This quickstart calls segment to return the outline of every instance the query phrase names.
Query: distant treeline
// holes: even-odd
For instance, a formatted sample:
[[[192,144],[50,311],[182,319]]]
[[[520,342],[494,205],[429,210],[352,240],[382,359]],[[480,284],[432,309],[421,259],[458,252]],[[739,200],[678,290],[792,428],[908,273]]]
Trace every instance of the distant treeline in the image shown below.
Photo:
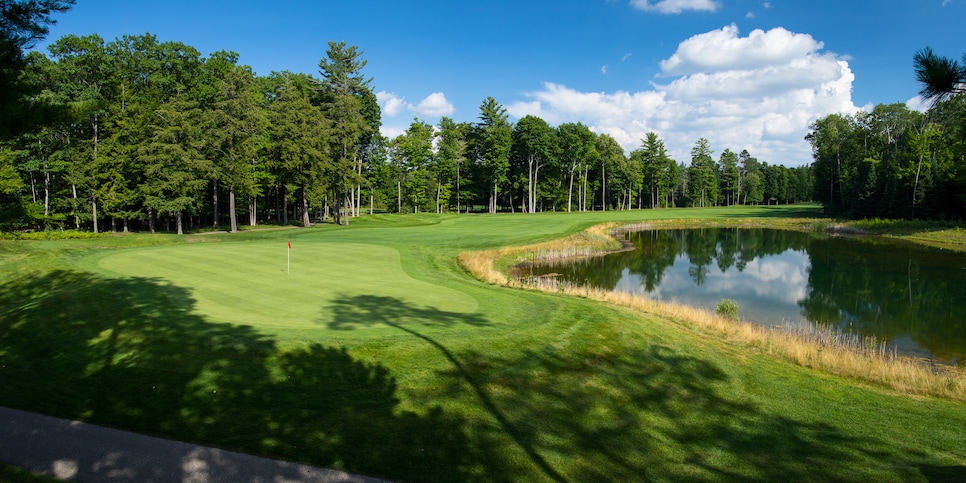
[[[307,224],[326,217],[343,224],[365,212],[572,211],[794,202],[810,199],[810,168],[790,168],[758,161],[746,151],[724,150],[716,160],[707,139],[697,140],[689,164],[670,159],[660,138],[651,132],[629,156],[613,137],[595,133],[581,123],[564,123],[555,127],[532,115],[511,124],[504,108],[491,97],[482,102],[477,123],[458,123],[444,116],[435,127],[415,118],[407,131],[391,140],[379,135],[381,113],[370,82],[361,72],[366,64],[358,47],[332,42],[319,64],[321,78],[282,71],[257,78],[248,67],[239,65],[237,53],[221,51],[204,58],[195,48],[178,42],[161,42],[149,34],[105,41],[98,36],[66,36],[49,45],[49,56],[33,51],[22,59],[16,85],[22,94],[16,111],[19,124],[5,131],[0,149],[0,226],[8,229],[65,227],[94,230],[167,229],[172,231],[213,226],[235,226],[238,221]]]
[[[815,200],[820,201],[830,215],[872,218],[963,219],[966,215],[966,153],[964,131],[966,124],[966,103],[961,95],[937,104],[925,113],[909,110],[904,104],[878,105],[871,113],[861,112],[853,116],[834,114],[814,122],[807,138],[812,145],[814,154]]]

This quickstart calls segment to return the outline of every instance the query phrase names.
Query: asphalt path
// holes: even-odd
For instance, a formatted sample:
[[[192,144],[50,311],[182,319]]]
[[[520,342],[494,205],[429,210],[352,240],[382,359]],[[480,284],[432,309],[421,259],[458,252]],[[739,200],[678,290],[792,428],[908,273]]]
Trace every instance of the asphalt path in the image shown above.
[[[168,440],[17,410],[0,407],[0,462],[54,478],[82,482],[225,483],[248,482],[296,483],[364,482],[371,483],[384,481],[333,470],[280,461],[176,441]]]

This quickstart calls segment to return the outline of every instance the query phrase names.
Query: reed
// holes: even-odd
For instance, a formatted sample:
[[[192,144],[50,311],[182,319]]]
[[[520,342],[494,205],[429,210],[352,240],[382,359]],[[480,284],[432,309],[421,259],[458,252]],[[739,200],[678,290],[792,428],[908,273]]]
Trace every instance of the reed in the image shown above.
[[[590,256],[613,250],[619,243],[611,234],[616,231],[646,228],[667,223],[659,222],[630,226],[617,227],[612,224],[595,226],[585,232],[552,242],[461,254],[459,260],[463,267],[478,278],[488,283],[580,297],[630,309],[650,321],[655,320],[712,334],[723,340],[738,344],[793,363],[847,378],[886,386],[903,393],[933,396],[966,402],[966,371],[960,368],[935,364],[929,361],[900,356],[894,351],[888,349],[884,341],[805,323],[781,323],[768,327],[726,317],[704,309],[652,299],[641,295],[610,291],[562,282],[552,277],[512,278],[502,268],[516,262],[544,260],[569,256]],[[790,222],[787,226],[807,229],[812,220],[805,224]],[[613,241],[604,244],[600,236],[608,236]],[[679,221],[675,226],[685,225]]]

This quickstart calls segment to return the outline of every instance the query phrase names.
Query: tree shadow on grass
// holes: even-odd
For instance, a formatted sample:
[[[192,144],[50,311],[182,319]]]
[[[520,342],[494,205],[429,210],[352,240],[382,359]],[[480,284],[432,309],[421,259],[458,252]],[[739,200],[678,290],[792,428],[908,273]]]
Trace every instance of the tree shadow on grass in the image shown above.
[[[415,307],[392,297],[368,295],[341,298],[325,310],[334,329],[389,326],[423,340],[446,358],[451,368],[439,371],[441,390],[411,396],[427,405],[437,404],[442,393],[452,404],[478,408],[493,419],[466,417],[466,430],[474,442],[487,441],[491,450],[518,455],[509,460],[530,462],[528,466],[491,466],[479,450],[472,459],[490,479],[541,479],[559,481],[629,481],[652,480],[691,481],[751,480],[764,481],[873,481],[885,474],[903,480],[922,479],[932,457],[875,438],[850,433],[816,418],[779,414],[741,398],[740,385],[713,363],[661,345],[604,339],[596,343],[590,333],[567,352],[549,346],[541,350],[455,351],[440,342],[448,336],[431,328],[489,325],[480,316],[443,312],[431,308]]]
[[[459,376],[460,385],[468,384],[476,400],[498,424],[503,434],[509,436],[524,453],[529,461],[538,467],[545,477],[557,481],[564,481],[563,476],[539,454],[507,419],[488,393],[473,376],[465,371],[459,358],[445,346],[420,330],[427,328],[452,327],[463,325],[481,327],[491,325],[480,315],[442,311],[431,307],[416,307],[394,297],[371,295],[338,298],[325,310],[331,317],[330,328],[337,330],[350,330],[361,327],[388,326],[409,334],[424,341],[438,351],[447,359]],[[486,474],[498,481],[510,476],[503,470],[488,465],[490,457],[481,452],[476,465],[483,465]],[[462,387],[455,390],[462,393]],[[492,435],[499,440],[500,435]],[[492,440],[488,437],[481,439]]]
[[[345,349],[311,343],[284,351],[270,338],[250,327],[212,323],[196,313],[191,292],[160,280],[139,278],[111,279],[74,271],[61,271],[34,278],[23,277],[0,287],[0,405],[142,432],[376,476],[421,481],[464,479],[478,469],[473,455],[491,453],[482,441],[470,441],[463,429],[465,421],[434,406],[420,414],[399,409],[396,380],[383,365],[355,360]],[[82,467],[99,468],[103,476],[113,469],[110,461],[78,462]],[[501,466],[495,455],[486,464],[493,469]]]
[[[560,471],[568,481],[641,480],[701,481],[872,481],[884,471],[907,481],[922,477],[915,467],[927,458],[920,454],[901,453],[890,444],[867,437],[848,434],[831,425],[766,412],[754,404],[730,396],[729,388],[734,386],[715,364],[657,345],[634,347],[596,347],[572,353],[549,350],[543,352],[525,351],[515,356],[497,356],[476,352],[461,354],[461,367],[440,375],[448,385],[456,386],[469,376],[483,387],[522,443],[551,460],[568,462]]]

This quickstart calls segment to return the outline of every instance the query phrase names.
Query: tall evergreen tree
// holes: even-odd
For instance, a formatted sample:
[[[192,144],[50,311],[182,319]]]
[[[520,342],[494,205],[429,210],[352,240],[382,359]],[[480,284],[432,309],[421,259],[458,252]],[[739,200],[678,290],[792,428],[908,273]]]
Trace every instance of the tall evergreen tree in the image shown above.
[[[692,162],[688,170],[689,184],[689,196],[692,205],[701,207],[712,206],[716,204],[718,183],[717,178],[717,166],[713,159],[709,140],[700,137],[691,151]]]
[[[490,213],[496,213],[501,185],[506,182],[509,168],[509,157],[512,144],[512,127],[509,122],[506,110],[493,97],[488,97],[481,103],[479,119],[476,125],[476,145],[477,157],[481,166],[485,181],[489,187],[489,195],[488,208]]]
[[[347,46],[345,42],[329,41],[326,57],[319,61],[322,92],[322,108],[332,127],[331,135],[333,162],[330,176],[331,188],[337,205],[336,220],[337,224],[348,224],[349,217],[353,212],[355,190],[361,186],[362,180],[361,156],[363,143],[379,126],[373,124],[372,110],[378,113],[378,104],[373,109],[372,94],[370,88],[372,78],[365,78],[361,71],[367,63],[357,46]]]
[[[257,192],[257,177],[253,175],[253,169],[257,169],[256,163],[259,134],[266,128],[264,114],[252,95],[253,73],[246,67],[232,66],[218,83],[213,106],[209,111],[209,148],[213,158],[217,178],[227,187],[229,195],[229,223],[231,232],[237,232],[236,196],[239,192],[249,199]]]
[[[292,74],[283,74],[283,80],[269,109],[271,153],[277,163],[276,170],[278,171],[283,190],[287,191],[287,186],[297,187],[300,193],[302,220],[304,226],[310,226],[309,192],[322,185],[324,177],[332,170],[327,166],[329,159],[331,124],[317,107],[312,104],[306,86],[301,85],[299,76]],[[283,211],[284,215],[283,222],[287,222],[287,206]]]

